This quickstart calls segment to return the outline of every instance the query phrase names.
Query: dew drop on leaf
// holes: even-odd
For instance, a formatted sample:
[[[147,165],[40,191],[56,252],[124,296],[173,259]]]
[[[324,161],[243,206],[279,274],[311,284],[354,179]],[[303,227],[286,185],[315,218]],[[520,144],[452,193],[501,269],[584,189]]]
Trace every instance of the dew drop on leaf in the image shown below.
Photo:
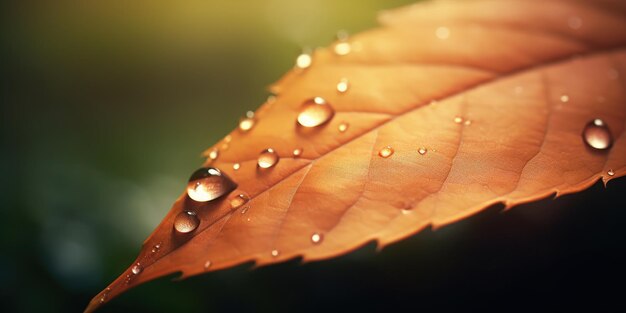
[[[349,127],[349,123],[345,122],[342,122],[338,127],[339,132],[344,133],[342,132],[346,132]]]
[[[336,87],[337,91],[340,93],[344,93],[348,91],[349,87],[349,82],[346,78],[342,78],[338,83]]]
[[[560,100],[562,103],[566,103],[569,102],[570,99],[568,95],[565,94],[560,96]]]
[[[158,243],[154,245],[151,251],[153,253],[154,253],[158,252],[161,247],[161,243]]]
[[[256,122],[254,116],[250,117],[246,116],[247,117],[242,118],[239,123],[239,127],[240,131],[245,132],[247,132],[251,130],[254,126]]]
[[[236,209],[247,203],[250,199],[248,195],[244,193],[241,193],[237,195],[230,200],[230,204],[232,209]]]
[[[303,53],[299,55],[296,59],[296,67],[301,69],[305,69],[311,66],[312,62],[312,57],[310,53],[308,52],[303,52]]]
[[[211,267],[212,263],[211,261],[207,260],[204,265],[204,269],[207,270]]]
[[[137,275],[137,274],[141,273],[142,269],[143,270],[142,266],[138,263],[134,265],[131,270],[133,274]]]
[[[387,146],[383,148],[378,153],[380,157],[387,158],[394,154],[394,150],[392,147],[388,146]]]
[[[320,244],[323,239],[323,235],[319,233],[313,233],[311,237],[311,242],[315,244]]]
[[[198,227],[200,222],[195,212],[187,211],[183,211],[177,215],[174,221],[174,227],[177,232],[185,234],[194,231]]]
[[[614,176],[615,174],[615,172],[611,169],[610,168],[607,172],[608,175],[610,176]]]
[[[427,149],[422,147],[423,148],[419,148],[418,153],[421,155],[425,155],[427,153]]]
[[[231,191],[235,188],[235,184],[218,169],[211,167],[207,167],[205,168],[200,168],[192,174],[189,180],[187,188],[187,193],[191,199],[200,202],[204,202],[213,200]]]
[[[343,41],[338,43],[334,45],[334,51],[337,55],[344,56],[350,53],[352,49],[352,48],[349,42]]]
[[[301,156],[303,151],[303,149],[301,148],[297,148],[293,150],[293,157],[296,158]]]
[[[325,123],[332,119],[335,113],[334,109],[323,98],[319,97],[314,98],[306,101],[301,107],[300,112],[297,118],[299,124],[304,127],[316,127]]]
[[[233,169],[236,171],[240,169],[240,163],[234,163],[233,165]]]
[[[258,166],[261,168],[265,169],[270,168],[274,166],[278,163],[279,159],[279,158],[278,154],[271,148],[270,148],[263,150],[259,155],[257,161]]]
[[[595,119],[588,123],[585,127],[582,134],[584,142],[589,146],[597,150],[605,150],[611,147],[613,143],[612,135],[608,127],[604,121],[600,119]]]
[[[216,160],[218,158],[219,154],[219,150],[216,148],[215,148],[211,150],[208,155],[209,159],[214,160]]]
[[[463,118],[462,118],[458,116],[454,118],[454,122],[458,124],[462,123],[463,122]]]

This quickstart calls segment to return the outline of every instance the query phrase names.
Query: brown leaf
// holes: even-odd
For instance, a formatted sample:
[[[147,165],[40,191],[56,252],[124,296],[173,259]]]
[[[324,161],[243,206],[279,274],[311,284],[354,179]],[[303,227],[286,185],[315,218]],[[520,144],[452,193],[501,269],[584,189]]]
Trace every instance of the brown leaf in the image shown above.
[[[313,53],[311,67],[294,69],[271,88],[278,96],[264,104],[255,114],[255,124],[247,133],[237,129],[209,151],[216,151],[204,165],[218,168],[238,184],[235,190],[216,200],[198,203],[183,194],[150,237],[133,265],[90,303],[88,312],[133,286],[178,271],[182,278],[251,261],[263,265],[300,257],[306,262],[340,255],[374,240],[381,247],[426,228],[447,225],[499,202],[511,206],[549,196],[577,192],[602,179],[605,183],[626,173],[626,136],[622,136],[626,118],[626,2],[618,0],[582,1],[475,0],[426,2],[384,13],[379,17],[383,27],[360,34]],[[328,124],[306,129],[295,121],[305,101],[322,96],[336,112]],[[613,136],[613,147],[600,151],[587,145],[582,135],[586,124],[600,118]],[[177,234],[173,227],[174,218],[185,209],[195,211],[201,224],[189,234]],[[257,167],[259,152],[272,147],[280,158],[277,164],[267,169]],[[231,200],[244,192],[251,200],[235,210],[231,206]],[[339,93],[336,85],[344,79],[348,90]],[[293,149],[301,149],[301,155],[294,156]]]

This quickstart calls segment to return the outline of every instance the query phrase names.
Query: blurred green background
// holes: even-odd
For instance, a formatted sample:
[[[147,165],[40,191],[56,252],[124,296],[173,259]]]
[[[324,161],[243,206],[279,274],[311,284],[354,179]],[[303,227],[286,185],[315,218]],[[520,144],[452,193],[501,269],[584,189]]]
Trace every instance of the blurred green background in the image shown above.
[[[245,111],[256,108],[268,95],[266,87],[293,66],[294,58],[303,48],[329,44],[338,30],[358,31],[375,26],[375,12],[411,2],[404,0],[297,1],[281,0],[243,1],[244,0],[178,2],[156,1],[51,1],[45,2],[17,1],[2,4],[2,97],[0,170],[1,220],[0,283],[2,312],[76,312],[132,262],[142,242],[158,223],[182,189],[189,174],[201,164],[200,152],[230,131]],[[624,278],[622,253],[626,234],[619,222],[625,217],[626,202],[621,196],[626,184],[618,180],[606,190],[598,185],[586,192],[554,201],[547,200],[500,215],[496,208],[434,233],[428,231],[376,253],[371,245],[338,259],[304,265],[292,262],[251,271],[244,266],[175,283],[165,278],[134,289],[106,306],[102,312],[222,312],[253,311],[278,312],[425,309],[486,309],[516,303],[516,308],[546,302],[545,308],[612,303],[612,289],[602,282]]]

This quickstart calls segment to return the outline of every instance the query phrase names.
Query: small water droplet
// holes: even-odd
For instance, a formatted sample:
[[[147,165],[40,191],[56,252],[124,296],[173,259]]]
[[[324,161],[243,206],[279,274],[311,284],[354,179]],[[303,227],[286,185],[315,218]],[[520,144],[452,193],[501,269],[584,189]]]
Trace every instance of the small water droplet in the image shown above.
[[[241,119],[240,118],[239,127],[240,131],[244,132],[248,132],[249,131],[254,127],[256,123],[256,119],[253,117],[247,117],[247,116]]]
[[[245,115],[245,117],[250,118],[254,118],[255,116],[255,112],[253,111],[247,111]]]
[[[472,124],[472,121],[470,120],[465,120],[464,123],[464,125],[468,126]]]
[[[339,124],[338,128],[339,132],[341,132],[342,133],[347,131],[349,127],[349,123],[345,122],[341,122],[343,123]]]
[[[310,53],[308,52],[303,52],[303,53],[299,55],[296,59],[296,67],[301,69],[305,69],[311,66],[312,62],[312,57]]]
[[[191,175],[187,187],[187,192],[190,198],[199,202],[206,202],[217,198],[234,189],[235,185],[231,180],[217,169],[210,167],[200,168]]]
[[[250,199],[249,196],[243,193],[241,193],[237,195],[230,200],[230,204],[232,209],[236,209],[247,203]]]
[[[183,211],[177,215],[174,221],[174,227],[177,232],[185,234],[192,232],[199,226],[200,222],[195,212],[189,211]]]
[[[352,48],[349,42],[343,41],[336,44],[335,43],[334,50],[335,54],[342,56],[344,56],[350,53],[352,49]]]
[[[161,243],[158,243],[154,245],[151,251],[153,252],[151,253],[156,253],[161,247]]]
[[[228,135],[224,137],[223,141],[226,143],[230,143],[232,140],[232,136],[230,135]]]
[[[384,157],[382,158],[387,158],[394,154],[394,149],[391,147],[389,146],[387,146],[383,148],[379,151],[379,156]]]
[[[301,156],[303,152],[303,149],[301,148],[297,148],[293,150],[293,157],[296,158]]]
[[[311,237],[311,242],[315,244],[320,244],[323,239],[323,234],[319,233],[313,233]]]
[[[204,265],[204,269],[207,270],[211,267],[212,263],[211,261],[207,260]]]
[[[402,209],[401,212],[403,215],[408,215],[412,213],[412,210],[408,209]]]
[[[568,95],[564,94],[560,96],[560,101],[564,103],[570,102],[569,101],[570,99]]]
[[[219,150],[216,148],[215,148],[211,150],[208,155],[209,159],[214,160],[216,160],[218,158],[219,154]]]
[[[271,104],[275,102],[277,98],[276,95],[269,95],[266,100],[266,103]]]
[[[234,163],[233,166],[233,170],[237,171],[238,170],[239,170],[241,165],[239,164],[241,163]]]
[[[582,19],[580,17],[576,16],[573,16],[568,19],[568,25],[571,29],[575,30],[580,29],[583,23]]]
[[[421,155],[425,155],[427,153],[427,149],[422,147],[423,148],[419,148],[418,153]]]
[[[463,122],[463,118],[462,118],[458,116],[454,118],[454,122],[458,124],[462,123]]]
[[[340,93],[344,93],[348,91],[349,87],[349,82],[346,78],[342,78],[338,83],[336,87],[338,92]]]
[[[129,273],[127,276],[126,274],[125,283],[126,284],[128,285],[132,279],[132,277]]]
[[[143,269],[141,265],[139,264],[141,263],[138,263],[134,265],[131,270],[134,275],[138,275]]]
[[[265,169],[270,168],[274,166],[278,163],[279,159],[279,158],[278,154],[271,148],[262,151],[259,155],[257,161],[258,166],[261,168]]]
[[[600,119],[595,119],[586,125],[583,131],[583,138],[585,143],[589,146],[595,149],[600,150],[605,150],[611,147],[613,142],[612,136],[610,131],[608,127],[604,121]]]
[[[271,255],[274,257],[278,257],[279,255],[279,250],[275,249],[271,251]]]
[[[325,123],[332,119],[334,115],[335,111],[323,98],[319,97],[315,97],[315,98],[305,101],[301,107],[300,112],[297,118],[298,123],[302,126],[307,127],[316,127]]]
[[[442,40],[448,39],[450,36],[450,32],[449,28],[445,27],[438,27],[435,32],[436,37]]]
[[[246,211],[248,211],[250,207],[248,206],[246,206],[241,209],[241,214],[244,214],[248,212]],[[248,217],[248,221],[250,220]]]
[[[615,172],[611,169],[610,168],[607,172],[608,175],[610,176],[614,176],[615,174]]]

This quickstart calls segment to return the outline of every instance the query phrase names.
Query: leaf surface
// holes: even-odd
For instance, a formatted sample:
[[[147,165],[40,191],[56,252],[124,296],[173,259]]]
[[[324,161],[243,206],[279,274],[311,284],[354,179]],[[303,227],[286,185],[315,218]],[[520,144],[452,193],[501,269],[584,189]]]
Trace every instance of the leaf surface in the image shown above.
[[[90,302],[87,312],[134,286],[179,271],[183,278],[248,262],[263,265],[300,257],[307,262],[341,255],[374,240],[381,247],[429,227],[440,227],[476,213],[494,204],[503,203],[508,207],[546,197],[581,191],[601,179],[605,182],[626,174],[626,82],[626,2],[615,0],[590,1],[562,0],[474,0],[425,2],[380,14],[381,27],[348,38],[349,53],[340,56],[335,51],[336,43],[327,48],[314,50],[311,67],[292,70],[270,89],[278,96],[260,107],[255,114],[256,123],[249,132],[236,131],[207,151],[220,150],[216,160],[208,159],[204,165],[216,167],[233,179],[238,188],[221,198],[203,203],[194,202],[184,192],[144,245],[137,259],[123,274]],[[304,102],[316,96],[323,97],[336,111],[329,123],[306,130],[295,122]],[[611,149],[597,150],[588,146],[581,135],[587,123],[599,118],[607,125],[613,139]],[[201,222],[196,230],[185,236],[178,235],[172,226],[176,215],[185,210],[195,210]],[[277,164],[267,170],[256,166],[260,151],[272,147],[281,158]],[[251,197],[244,210],[231,208],[230,200],[242,192]],[[337,91],[336,84],[346,78],[350,86],[346,92]],[[394,152],[384,159],[378,153],[387,146]],[[142,267],[138,275],[131,272],[136,263]],[[293,156],[293,149],[302,149],[301,156]],[[344,132],[338,130],[341,124],[349,125]]]

